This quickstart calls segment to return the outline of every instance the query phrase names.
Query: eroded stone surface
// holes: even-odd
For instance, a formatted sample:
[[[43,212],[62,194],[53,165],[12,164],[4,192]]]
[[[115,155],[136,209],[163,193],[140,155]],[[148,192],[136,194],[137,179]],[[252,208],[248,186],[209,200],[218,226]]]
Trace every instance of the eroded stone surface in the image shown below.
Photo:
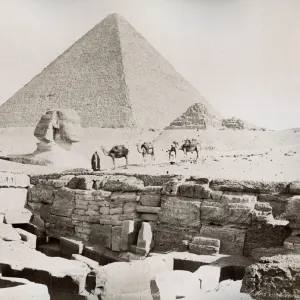
[[[267,300],[276,299],[280,300],[293,299],[299,299],[300,295],[300,284],[299,280],[300,268],[300,257],[297,255],[293,255],[283,256],[279,255],[268,258],[263,258],[257,263],[246,268],[246,272],[242,284],[241,292],[250,294],[254,299],[263,300]]]

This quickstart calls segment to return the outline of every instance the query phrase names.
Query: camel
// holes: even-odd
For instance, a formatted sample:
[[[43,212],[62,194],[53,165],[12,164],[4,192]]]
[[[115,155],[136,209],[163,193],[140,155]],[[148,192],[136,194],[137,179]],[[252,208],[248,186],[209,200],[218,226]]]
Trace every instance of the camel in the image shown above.
[[[175,141],[173,143],[171,147],[171,150],[169,150],[169,158],[170,160],[171,152],[174,152],[175,154],[175,159],[176,157],[176,149],[181,150],[184,152],[185,158],[186,163],[188,159],[187,155],[189,151],[190,152],[193,154],[195,151],[197,155],[195,162],[198,160],[199,155],[201,148],[200,150],[200,145],[197,141],[196,139],[191,139],[193,140],[187,139],[185,140],[184,140],[182,145],[179,148],[179,143]]]
[[[125,158],[126,162],[126,165],[125,167],[127,170],[128,166],[128,156],[129,150],[123,145],[117,145],[113,147],[112,147],[110,151],[108,153],[107,150],[103,147],[101,147],[104,154],[104,155],[109,156],[112,158],[113,162],[113,168],[115,171],[115,159],[118,158]]]
[[[193,154],[195,151],[197,155],[195,162],[198,160],[200,151],[201,150],[200,145],[197,141],[196,139],[186,139],[183,143],[179,150],[183,150],[185,155],[186,163],[187,161],[187,153],[190,152]]]
[[[155,153],[153,144],[150,142],[144,142],[140,147],[138,143],[137,146],[137,151],[142,154],[143,158],[144,164],[146,164],[146,157],[147,155],[151,155],[152,161],[155,162]]]

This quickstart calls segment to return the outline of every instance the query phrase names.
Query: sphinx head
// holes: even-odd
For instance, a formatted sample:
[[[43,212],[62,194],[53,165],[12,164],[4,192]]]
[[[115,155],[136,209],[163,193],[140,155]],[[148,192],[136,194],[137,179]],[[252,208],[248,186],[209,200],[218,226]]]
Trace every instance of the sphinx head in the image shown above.
[[[82,133],[82,129],[79,117],[75,110],[69,109],[61,109],[57,110],[50,110],[45,113],[41,118],[34,131],[34,136],[41,142],[49,144],[49,143],[53,142],[57,143],[70,144],[78,142]]]

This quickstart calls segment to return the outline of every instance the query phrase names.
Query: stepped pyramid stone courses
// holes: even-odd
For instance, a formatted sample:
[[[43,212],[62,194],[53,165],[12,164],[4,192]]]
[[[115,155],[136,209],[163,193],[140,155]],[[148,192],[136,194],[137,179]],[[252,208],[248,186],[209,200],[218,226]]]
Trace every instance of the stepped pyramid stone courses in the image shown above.
[[[80,115],[83,127],[93,127],[114,128],[127,127],[150,128],[164,128],[195,103],[201,103],[213,114],[218,114],[200,94],[197,90],[188,83],[124,18],[116,14],[108,16],[69,48],[38,75],[0,107],[0,127],[34,127],[45,112],[50,109],[74,109]]]

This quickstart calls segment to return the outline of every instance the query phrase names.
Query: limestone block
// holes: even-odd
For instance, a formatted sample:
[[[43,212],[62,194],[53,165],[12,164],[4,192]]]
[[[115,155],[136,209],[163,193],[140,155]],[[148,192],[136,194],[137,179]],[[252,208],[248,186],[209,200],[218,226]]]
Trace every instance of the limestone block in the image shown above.
[[[188,242],[191,242],[193,236],[199,232],[199,229],[195,228],[183,228],[180,226],[175,226],[159,223],[156,228],[154,239],[154,251],[169,251],[173,250],[180,251],[188,251]]]
[[[140,195],[140,203],[145,206],[159,207],[161,202],[161,195],[153,194],[144,194]]]
[[[210,238],[196,236],[196,238],[195,236],[190,244],[189,242],[189,250],[192,254],[193,253],[201,255],[215,255],[219,254],[220,245],[220,241],[218,239],[214,239]]]
[[[141,213],[140,218],[142,219],[140,220],[147,221],[152,221],[154,222],[158,220],[158,216],[157,214]]]
[[[300,261],[299,255],[285,255],[283,256],[280,255],[267,258],[262,258],[259,262],[248,267],[246,269],[245,275],[242,282],[241,292],[250,294],[253,299],[265,300],[274,299],[284,300],[285,299],[298,299],[300,295],[299,283]]]
[[[103,188],[104,190],[113,191],[123,191],[130,192],[139,191],[143,189],[144,187],[144,182],[140,179],[133,176],[117,175],[112,175],[114,176],[109,176],[106,182],[104,183]]]
[[[136,212],[137,203],[136,205],[136,203],[129,202],[124,204],[123,209],[124,213],[129,213]]]
[[[26,175],[21,173],[15,173],[4,171],[0,171],[0,188],[5,187],[25,188],[27,188],[30,184],[30,180],[29,176]]]
[[[300,196],[294,196],[289,199],[286,209],[286,218],[290,223],[290,227],[293,228],[300,228],[300,221],[299,217],[300,211]]]
[[[75,226],[75,233],[80,233],[89,235],[91,231],[91,228],[80,226],[82,225],[77,225],[79,226]]]
[[[28,209],[24,208],[19,208],[21,209],[17,209],[7,210],[5,213],[4,222],[7,224],[22,224],[29,223],[32,216],[32,214]]]
[[[125,299],[129,300],[148,299],[152,299],[143,297],[148,293],[150,293],[150,282],[152,278],[165,271],[172,270],[170,262],[166,258],[150,257],[143,260],[138,260],[130,262],[117,262],[99,267],[96,273],[96,287],[102,287],[101,299]],[[133,296],[137,294],[137,297]],[[121,296],[123,298],[117,298]]]
[[[108,207],[100,207],[100,214],[108,215],[110,212],[110,208]]]
[[[201,295],[200,291],[201,283],[198,277],[194,274],[188,271],[176,270],[174,271],[168,271],[157,275],[150,283],[151,293],[154,300],[159,300],[184,299],[188,300],[197,299],[201,299]]]
[[[111,249],[112,241],[112,226],[107,225],[103,225],[99,224],[100,225],[94,224],[96,225],[92,225],[92,229],[90,235],[90,242],[93,244],[99,244],[106,248]]]
[[[212,290],[216,288],[218,286],[221,272],[221,268],[217,266],[203,265],[205,266],[200,266],[200,268],[196,271],[194,273],[201,281],[201,290],[206,291]]]
[[[19,228],[16,228],[16,230],[21,237],[22,241],[25,241],[31,249],[36,249],[37,241],[37,236],[29,232]]]
[[[275,193],[273,194],[280,193],[284,193],[288,192],[288,188],[289,182],[267,182],[240,180],[233,180],[215,179],[210,182],[210,188],[214,190],[221,191],[239,192],[246,193]]]
[[[197,185],[195,186],[194,197],[196,198],[203,199],[207,199],[212,198],[213,191],[206,185]],[[216,195],[216,193],[213,194]]]
[[[247,229],[247,232],[245,242],[244,251],[244,255],[249,256],[252,250],[257,248],[261,248],[278,247],[283,246],[284,241],[289,237],[292,231],[289,227],[287,221],[273,220],[274,221],[261,225],[253,226]]]
[[[121,238],[122,232],[122,226],[113,226],[112,229],[112,251],[115,251],[120,252],[120,250],[119,246]]]
[[[40,202],[45,203],[52,204],[54,198],[54,194],[55,188],[52,186],[40,184],[38,184],[35,186],[30,187],[29,192],[31,196],[31,201],[34,202]]]
[[[296,181],[292,182],[289,186],[289,189],[290,193],[300,195],[300,181]]]
[[[192,198],[194,197],[196,184],[193,182],[187,182],[180,184],[178,187],[177,195],[184,197],[188,197]]]
[[[226,192],[224,193],[223,194],[221,200],[222,203],[231,204],[235,203],[238,204],[242,204],[249,207],[250,208],[254,208],[255,204],[257,201],[257,196],[252,194],[242,194],[231,192]]]
[[[100,189],[93,191],[92,190],[92,195],[93,195],[96,201],[103,201],[108,200],[112,193],[113,192],[102,190],[98,190]]]
[[[129,220],[125,220],[122,224],[122,229],[120,241],[119,245],[119,249],[122,251],[126,251],[130,250],[130,246],[134,244],[137,239],[138,232],[139,228],[139,226],[138,222]]]
[[[83,248],[84,246],[82,242],[74,239],[62,237],[60,239],[60,252],[61,256],[69,259],[71,258],[73,254],[82,254]]]
[[[21,237],[17,231],[17,230],[12,227],[12,225],[8,224],[0,223],[0,240],[9,241],[21,241]]]
[[[112,215],[116,215],[124,213],[123,212],[123,208],[122,207],[119,207],[115,208],[110,208],[110,210],[109,214]]]
[[[156,214],[160,212],[160,207],[154,207],[146,206],[138,205],[136,208],[137,212],[153,214]]]
[[[101,219],[100,217],[100,224],[105,225],[118,226],[122,226],[123,222],[124,221],[116,220],[111,220]]]
[[[188,198],[170,197],[164,197],[162,198],[161,211],[159,214],[159,221],[165,223],[177,226],[186,227],[192,228],[192,227],[196,228],[200,228],[200,210],[201,202],[197,201],[185,200]]]
[[[137,242],[137,246],[136,253],[142,255],[147,255],[150,251],[151,246],[152,242],[152,229],[150,224],[146,222],[142,222],[141,229],[139,230]]]
[[[251,224],[251,214],[253,209],[248,207],[247,205],[232,203],[229,204],[204,200],[201,209],[201,220],[207,223],[212,222],[216,224],[230,224],[234,223],[245,224]]]
[[[242,255],[243,253],[246,230],[244,229],[240,229],[223,226],[203,225],[200,230],[200,236],[205,237],[216,239],[220,240],[220,253],[223,254],[238,255]]]
[[[285,213],[287,205],[289,200],[292,196],[289,194],[259,194],[258,197],[258,201],[261,202],[267,202],[271,205],[272,209],[273,216],[276,217]]]
[[[115,192],[111,195],[110,200],[115,202],[117,203],[132,202],[138,202],[139,200],[139,196],[134,192]]]
[[[5,212],[6,210],[10,210],[24,208],[25,204],[26,204],[27,194],[27,189],[23,188],[0,188],[0,212]]]

